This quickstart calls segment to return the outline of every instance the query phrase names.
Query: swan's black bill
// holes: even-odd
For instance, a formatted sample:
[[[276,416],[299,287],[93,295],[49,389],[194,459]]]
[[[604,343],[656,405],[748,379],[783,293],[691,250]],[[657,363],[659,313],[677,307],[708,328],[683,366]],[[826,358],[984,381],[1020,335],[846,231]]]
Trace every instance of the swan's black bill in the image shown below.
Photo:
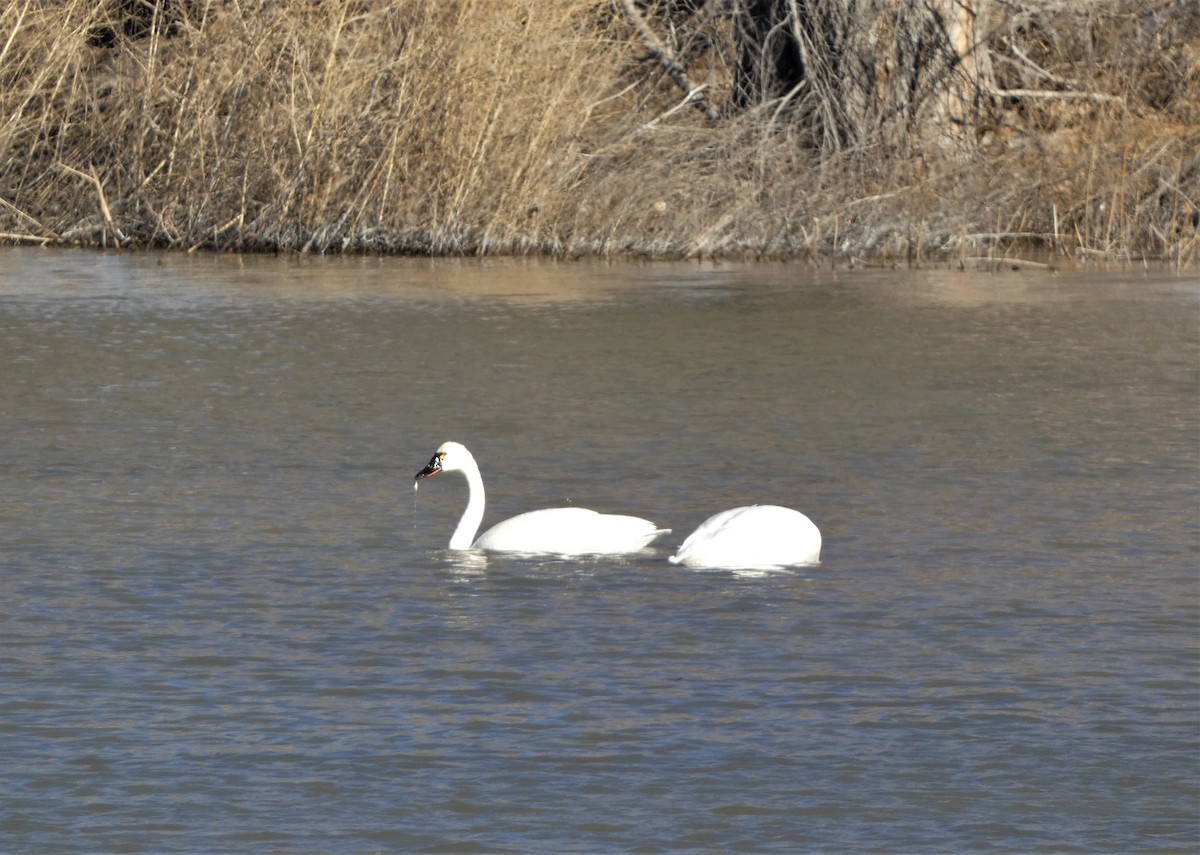
[[[427,466],[414,476],[414,481],[423,478],[431,477],[438,474],[442,471],[442,454],[435,454]]]

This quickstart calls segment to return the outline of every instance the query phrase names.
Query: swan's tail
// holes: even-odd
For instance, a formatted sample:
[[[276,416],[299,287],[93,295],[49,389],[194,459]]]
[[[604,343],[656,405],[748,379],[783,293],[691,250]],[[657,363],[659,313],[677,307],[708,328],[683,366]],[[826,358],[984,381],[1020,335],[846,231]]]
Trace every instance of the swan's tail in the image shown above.
[[[671,533],[671,529],[667,528],[663,528],[659,529],[654,529],[646,533],[642,539],[642,548],[647,547],[660,536]]]

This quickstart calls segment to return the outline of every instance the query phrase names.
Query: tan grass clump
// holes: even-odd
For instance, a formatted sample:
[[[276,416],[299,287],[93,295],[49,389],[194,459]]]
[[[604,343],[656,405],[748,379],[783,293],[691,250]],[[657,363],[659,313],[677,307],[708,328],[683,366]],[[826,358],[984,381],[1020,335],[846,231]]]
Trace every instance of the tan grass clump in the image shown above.
[[[538,201],[561,190],[578,155],[586,105],[613,87],[620,60],[595,26],[594,3],[511,2],[178,4],[167,7],[179,16],[173,37],[157,21],[147,38],[132,39],[118,33],[115,46],[88,44],[122,7],[75,0],[61,4],[9,3],[0,19],[14,37],[0,61],[4,87],[0,148],[6,155],[0,192],[32,234],[218,248],[383,249],[429,252],[485,251],[541,244],[548,234]],[[77,220],[83,198],[92,216]],[[114,220],[100,212],[101,194]]]

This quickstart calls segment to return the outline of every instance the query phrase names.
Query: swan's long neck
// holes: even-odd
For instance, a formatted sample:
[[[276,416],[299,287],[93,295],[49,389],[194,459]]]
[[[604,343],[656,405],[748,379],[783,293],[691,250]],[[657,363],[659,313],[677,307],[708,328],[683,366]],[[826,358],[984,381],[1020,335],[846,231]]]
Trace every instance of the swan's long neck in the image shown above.
[[[470,549],[483,519],[485,504],[485,493],[482,478],[474,459],[469,459],[462,465],[461,470],[467,479],[469,490],[469,498],[467,506],[449,542],[449,548],[453,550],[463,550]]]

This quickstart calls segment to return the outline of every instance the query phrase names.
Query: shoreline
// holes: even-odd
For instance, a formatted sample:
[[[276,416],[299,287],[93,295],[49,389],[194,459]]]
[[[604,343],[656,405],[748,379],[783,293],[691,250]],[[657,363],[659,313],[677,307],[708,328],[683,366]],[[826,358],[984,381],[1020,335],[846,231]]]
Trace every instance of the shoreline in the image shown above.
[[[939,115],[936,92],[900,111],[878,89],[878,111],[853,142],[824,137],[812,111],[837,109],[817,98],[771,97],[747,106],[735,97],[738,46],[733,17],[640,18],[640,31],[607,3],[567,0],[549,10],[523,0],[438,6],[279,3],[250,13],[206,0],[174,0],[134,29],[115,27],[108,8],[76,0],[46,6],[0,0],[0,19],[13,22],[0,61],[0,244],[157,248],[182,251],[453,256],[642,257],[650,259],[791,259],[890,265],[1048,254],[1104,263],[1162,263],[1184,268],[1200,263],[1200,12],[1180,3],[1152,21],[1138,14],[1137,0],[1108,0],[1111,14],[1094,19],[1066,9],[1038,14],[1036,27],[1024,27],[1021,8],[993,7],[977,52],[994,66],[970,123]],[[646,52],[645,35],[677,27],[693,41],[673,53],[705,100],[702,112]],[[159,3],[116,5],[147,14]]]

